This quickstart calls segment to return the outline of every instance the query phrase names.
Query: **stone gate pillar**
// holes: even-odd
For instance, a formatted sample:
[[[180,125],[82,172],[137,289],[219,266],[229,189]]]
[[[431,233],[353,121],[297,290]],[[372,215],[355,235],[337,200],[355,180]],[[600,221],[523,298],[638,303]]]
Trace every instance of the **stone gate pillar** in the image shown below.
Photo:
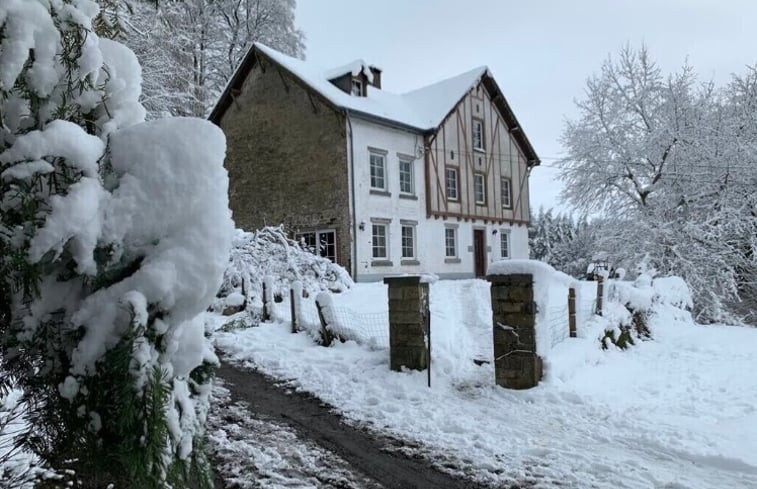
[[[535,329],[536,309],[533,290],[533,276],[529,274],[510,274],[508,275],[490,275],[486,278],[491,284],[491,299],[493,315],[493,336],[495,379],[496,384],[510,389],[527,389],[537,385],[542,373],[542,362],[536,351],[536,333]]]
[[[426,337],[429,314],[429,284],[420,276],[406,276],[402,277],[388,277],[383,280],[388,286],[389,308],[390,369],[399,372],[403,366],[410,369],[423,370],[427,368],[429,363],[427,341]]]

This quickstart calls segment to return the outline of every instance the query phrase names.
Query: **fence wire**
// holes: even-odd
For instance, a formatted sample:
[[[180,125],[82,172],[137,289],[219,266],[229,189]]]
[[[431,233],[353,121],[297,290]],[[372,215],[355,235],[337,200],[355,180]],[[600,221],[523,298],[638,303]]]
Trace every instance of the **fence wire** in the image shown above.
[[[378,348],[389,348],[389,316],[388,311],[384,311],[375,313],[366,313],[358,312],[344,307],[334,306],[333,311],[337,323],[329,326],[332,332],[337,335],[344,338],[354,340],[359,343]]]
[[[375,348],[389,348],[389,316],[388,311],[373,313],[363,313],[346,307],[334,306],[332,310],[335,321],[328,326],[331,333],[346,340],[353,340],[360,344]],[[303,298],[300,302],[300,309],[297,313],[297,323],[298,329],[308,331],[315,337],[320,337],[321,324],[315,299],[307,299]],[[281,320],[291,320],[291,314],[289,302],[285,301],[276,305],[276,317]]]
[[[569,322],[568,317],[569,313],[567,296],[563,305],[554,305],[547,308],[546,320],[549,330],[551,347],[563,341],[569,337]]]

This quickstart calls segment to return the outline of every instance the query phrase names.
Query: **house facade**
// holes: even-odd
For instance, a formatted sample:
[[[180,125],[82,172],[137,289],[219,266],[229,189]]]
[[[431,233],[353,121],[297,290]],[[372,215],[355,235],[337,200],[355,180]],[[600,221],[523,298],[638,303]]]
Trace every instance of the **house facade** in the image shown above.
[[[528,258],[529,170],[540,161],[490,73],[483,67],[405,94],[391,94],[381,89],[382,71],[359,60],[339,68],[324,70],[257,44],[253,46],[209,117],[227,134],[227,167],[230,179],[230,203],[237,226],[248,230],[283,223],[288,231],[346,268],[357,281],[378,280],[389,274],[432,272],[443,278],[461,278],[485,275],[488,263],[502,258]]]

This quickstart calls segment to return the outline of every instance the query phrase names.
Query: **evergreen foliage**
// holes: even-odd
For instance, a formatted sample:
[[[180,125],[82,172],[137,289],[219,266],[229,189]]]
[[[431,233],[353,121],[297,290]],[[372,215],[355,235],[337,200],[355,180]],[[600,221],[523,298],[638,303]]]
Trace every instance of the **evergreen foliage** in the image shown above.
[[[144,243],[122,241],[112,228],[122,221],[104,203],[114,202],[136,179],[130,174],[128,183],[114,167],[113,136],[143,120],[145,112],[138,102],[139,68],[131,51],[98,35],[119,36],[119,23],[106,11],[99,14],[97,4],[86,0],[9,0],[0,9],[0,107],[0,349],[6,375],[0,376],[0,390],[9,388],[12,378],[23,391],[29,430],[22,438],[25,447],[53,467],[74,469],[79,488],[101,488],[106,486],[152,488],[212,487],[212,478],[202,450],[210,380],[216,359],[201,332],[198,343],[191,314],[179,310],[143,283],[144,295],[133,278],[144,271],[152,249],[162,241],[157,235]],[[218,233],[217,277],[200,277],[212,286],[220,283],[233,228],[226,205],[221,204]],[[185,376],[178,372],[173,357],[186,339],[207,349]],[[202,291],[190,296],[206,303],[196,305],[197,313],[207,307],[213,294]],[[207,144],[222,148],[215,133],[203,135]],[[209,205],[225,202],[225,180],[217,185],[224,193]],[[213,270],[213,262],[201,271]],[[154,130],[171,128],[167,123]],[[104,334],[102,342],[91,340]],[[91,364],[82,358],[93,356]],[[112,311],[112,315],[92,311]]]
[[[529,226],[529,240],[530,258],[548,263],[556,269],[576,278],[582,278],[586,276],[587,268],[592,261],[592,254],[596,245],[595,228],[584,218],[577,220],[570,215],[561,213],[555,216],[552,209],[545,210],[541,208],[536,216],[532,216]]]

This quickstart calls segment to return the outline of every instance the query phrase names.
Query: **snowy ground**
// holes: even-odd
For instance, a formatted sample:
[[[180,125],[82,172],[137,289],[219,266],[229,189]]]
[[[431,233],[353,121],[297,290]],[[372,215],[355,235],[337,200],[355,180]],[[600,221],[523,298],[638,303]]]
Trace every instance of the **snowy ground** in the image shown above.
[[[618,488],[757,488],[757,378],[754,374],[757,329],[722,326],[704,326],[658,321],[653,331],[655,338],[623,352],[601,350],[593,333],[557,344],[547,361],[547,376],[538,388],[526,391],[510,391],[494,386],[492,365],[477,366],[472,359],[491,350],[488,287],[484,281],[435,282],[432,286],[432,389],[426,388],[426,372],[389,372],[387,349],[371,349],[349,342],[329,348],[319,347],[307,334],[290,334],[288,324],[282,322],[233,332],[216,332],[215,343],[228,358],[257,367],[332,404],[351,421],[410,441],[407,451],[424,454],[446,469],[495,485],[513,482],[537,487]],[[374,313],[387,305],[384,284],[362,284],[334,299],[338,304]]]
[[[366,478],[355,474],[345,461],[315,444],[301,439],[295,431],[281,422],[263,417],[251,415],[249,406],[241,402],[232,402],[229,392],[219,381],[214,389],[215,402],[209,418],[208,434],[217,478],[223,480],[223,487],[230,489],[276,488],[371,489],[378,487]]]

